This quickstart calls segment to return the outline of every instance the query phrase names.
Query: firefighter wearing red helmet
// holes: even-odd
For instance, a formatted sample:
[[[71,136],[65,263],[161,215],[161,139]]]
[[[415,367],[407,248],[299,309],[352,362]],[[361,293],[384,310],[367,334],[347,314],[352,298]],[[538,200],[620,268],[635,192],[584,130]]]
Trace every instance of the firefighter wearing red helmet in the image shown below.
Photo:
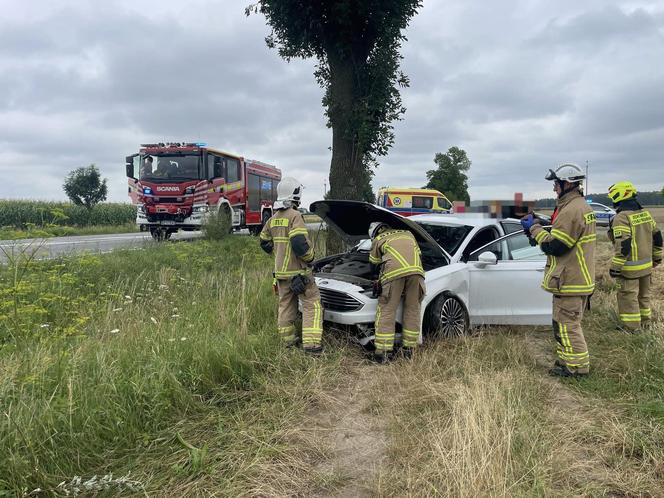
[[[652,312],[650,306],[650,289],[652,269],[662,262],[662,235],[650,213],[641,206],[637,199],[637,190],[631,182],[623,181],[609,186],[608,194],[617,212],[610,222],[608,235],[614,246],[614,252],[609,272],[610,276],[616,279],[619,287],[617,297],[620,324],[618,330],[634,332],[650,324]]]
[[[569,377],[586,376],[589,372],[589,354],[581,326],[581,321],[589,299],[595,289],[595,271],[596,221],[593,211],[585,200],[581,191],[581,186],[585,176],[580,168],[576,164],[565,163],[548,173],[544,179],[554,182],[554,190],[559,198],[552,218],[552,229],[548,233],[531,214],[521,220],[525,233],[533,238],[547,256],[547,261],[542,286],[544,290],[553,294],[552,324],[554,336],[557,343],[557,353],[558,359],[549,373],[556,376]]]
[[[278,329],[281,340],[285,345],[290,346],[297,344],[295,321],[297,316],[299,299],[302,305],[302,343],[305,353],[318,354],[322,352],[321,340],[323,315],[319,291],[309,266],[314,258],[314,251],[302,215],[297,208],[301,201],[302,184],[294,178],[287,177],[282,179],[277,188],[277,199],[274,205],[275,213],[265,224],[260,234],[260,246],[266,253],[275,255],[274,279],[279,300],[278,317]]]

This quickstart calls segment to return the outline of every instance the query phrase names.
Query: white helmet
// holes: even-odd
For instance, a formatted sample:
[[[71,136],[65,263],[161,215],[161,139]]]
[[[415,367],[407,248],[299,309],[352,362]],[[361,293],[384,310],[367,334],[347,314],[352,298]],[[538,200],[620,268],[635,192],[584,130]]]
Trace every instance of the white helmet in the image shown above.
[[[386,229],[388,229],[391,227],[389,225],[383,222],[372,222],[369,227],[368,234],[371,239],[375,238],[380,232]]]
[[[273,206],[277,209],[281,209],[299,205],[301,198],[301,192],[304,187],[298,180],[292,177],[284,177],[277,186],[277,199]]]
[[[572,163],[563,163],[554,170],[550,169],[544,178],[551,181],[555,180],[562,181],[566,181],[572,183],[581,183],[586,177],[580,167]]]

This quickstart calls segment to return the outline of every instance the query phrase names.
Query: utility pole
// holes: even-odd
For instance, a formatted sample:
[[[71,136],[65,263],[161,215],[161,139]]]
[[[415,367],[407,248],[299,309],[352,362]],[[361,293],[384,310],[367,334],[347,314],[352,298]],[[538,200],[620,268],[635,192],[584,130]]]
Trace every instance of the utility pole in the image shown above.
[[[324,196],[326,196],[327,190],[327,182],[328,181],[324,180]]]
[[[589,162],[590,161],[586,160],[586,183],[585,181],[586,187],[586,196],[590,195],[589,184]]]

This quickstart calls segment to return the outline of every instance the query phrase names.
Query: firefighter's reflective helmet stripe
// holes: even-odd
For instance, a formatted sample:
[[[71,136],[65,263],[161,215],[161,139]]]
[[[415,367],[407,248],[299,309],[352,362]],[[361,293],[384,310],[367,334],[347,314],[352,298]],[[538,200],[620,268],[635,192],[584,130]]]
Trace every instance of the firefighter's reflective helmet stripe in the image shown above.
[[[608,195],[613,203],[618,203],[631,198],[637,195],[637,190],[634,185],[630,182],[626,181],[621,181],[610,186],[608,190]]]

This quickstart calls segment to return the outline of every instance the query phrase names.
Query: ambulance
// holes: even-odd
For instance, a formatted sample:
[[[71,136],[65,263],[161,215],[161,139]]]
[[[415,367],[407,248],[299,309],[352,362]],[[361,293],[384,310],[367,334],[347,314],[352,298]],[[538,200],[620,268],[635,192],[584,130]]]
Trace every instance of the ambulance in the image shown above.
[[[452,212],[452,204],[442,192],[432,189],[389,187],[383,187],[379,189],[376,204],[391,211],[399,214],[403,216],[409,216],[426,213],[433,213],[444,214]]]

